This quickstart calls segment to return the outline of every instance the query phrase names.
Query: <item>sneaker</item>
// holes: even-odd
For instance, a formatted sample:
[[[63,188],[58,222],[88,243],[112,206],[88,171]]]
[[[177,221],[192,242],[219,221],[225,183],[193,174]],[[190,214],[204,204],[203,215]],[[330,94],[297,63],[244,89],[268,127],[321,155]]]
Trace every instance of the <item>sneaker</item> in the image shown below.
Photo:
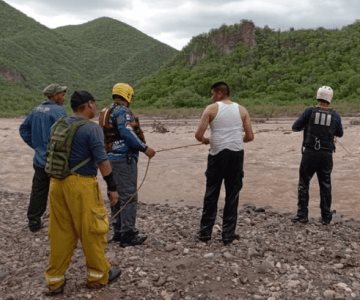
[[[111,267],[110,271],[109,269],[108,284],[109,284],[115,281],[119,278],[121,274],[121,270],[116,267]],[[105,287],[107,285],[98,282],[94,282],[90,283],[89,282],[85,285],[90,289],[100,289]]]
[[[308,217],[300,216],[297,215],[290,220],[294,223],[300,223],[305,224],[309,222]]]
[[[237,234],[232,235],[234,236],[224,238],[223,236],[222,240],[224,244],[224,245],[228,245],[232,243],[235,240],[240,240],[240,236]]]
[[[147,236],[142,234],[138,234],[133,236],[129,239],[123,239],[120,241],[120,245],[121,247],[125,247],[141,245],[144,243],[147,238]]]

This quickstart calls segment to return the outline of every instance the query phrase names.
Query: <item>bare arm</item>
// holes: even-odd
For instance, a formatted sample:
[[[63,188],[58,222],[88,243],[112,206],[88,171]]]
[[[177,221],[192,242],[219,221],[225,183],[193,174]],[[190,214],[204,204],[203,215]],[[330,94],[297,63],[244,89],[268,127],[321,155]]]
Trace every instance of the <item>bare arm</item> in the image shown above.
[[[104,177],[108,175],[112,172],[111,164],[110,164],[109,160],[105,160],[103,161],[98,165],[101,175]]]
[[[254,134],[252,129],[250,116],[248,112],[245,107],[240,106],[240,112],[243,123],[243,126],[245,135],[243,139],[243,140],[245,143],[250,142],[254,140]]]
[[[211,117],[210,110],[210,106],[208,106],[204,111],[202,115],[197,129],[195,134],[195,138],[200,142],[204,143],[205,144],[209,144],[209,138],[204,137],[204,135],[209,125]]]

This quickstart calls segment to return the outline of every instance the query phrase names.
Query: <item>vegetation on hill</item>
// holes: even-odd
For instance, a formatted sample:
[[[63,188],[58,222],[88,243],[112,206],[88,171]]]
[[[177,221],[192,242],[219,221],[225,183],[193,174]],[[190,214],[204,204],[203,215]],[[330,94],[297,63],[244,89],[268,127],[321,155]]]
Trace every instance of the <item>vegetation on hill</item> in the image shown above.
[[[69,93],[76,89],[88,89],[99,99],[110,99],[112,85],[119,81],[124,81],[134,85],[141,79],[157,70],[176,55],[176,50],[156,40],[121,22],[108,18],[101,18],[81,25],[64,27],[52,30],[38,23],[0,0],[0,62],[0,116],[13,116],[25,114],[36,104],[43,100],[42,89],[51,82],[56,82],[69,86]]]
[[[313,104],[316,90],[320,85],[330,85],[335,91],[334,107],[343,112],[360,112],[360,22],[335,30],[324,29],[277,31],[268,27],[258,28],[250,21],[244,20],[237,24],[218,28],[192,38],[189,44],[180,52],[119,21],[104,17],[81,25],[63,27],[52,30],[38,23],[0,0],[0,106],[0,116],[20,115],[26,113],[42,99],[41,90],[50,82],[58,82],[69,86],[69,94],[75,89],[88,89],[99,99],[107,99],[100,107],[110,102],[110,93],[113,83],[121,81],[128,82],[136,87],[134,106],[143,112],[147,110],[177,108],[200,108],[209,103],[209,87],[216,81],[226,81],[230,84],[233,99],[247,106],[251,112],[267,116],[283,113],[288,114],[299,110],[305,105]]]
[[[234,46],[233,39],[239,39],[238,34],[242,23],[249,24],[249,20],[230,26],[225,26],[193,38],[189,44],[180,52],[171,64],[141,81],[137,96],[137,101],[139,106],[172,107],[201,107],[209,103],[209,88],[215,81],[227,81],[231,87],[233,99],[249,107],[250,110],[271,116],[280,109],[284,113],[288,113],[302,106],[314,103],[314,96],[317,88],[322,85],[330,85],[335,91],[335,97],[334,106],[340,110],[350,112],[360,112],[360,23],[356,22],[339,30],[329,30],[322,28],[314,30],[291,30],[283,32],[273,30],[267,27],[263,28],[254,28],[254,40],[249,43],[239,42]],[[219,46],[219,41],[224,43]]]

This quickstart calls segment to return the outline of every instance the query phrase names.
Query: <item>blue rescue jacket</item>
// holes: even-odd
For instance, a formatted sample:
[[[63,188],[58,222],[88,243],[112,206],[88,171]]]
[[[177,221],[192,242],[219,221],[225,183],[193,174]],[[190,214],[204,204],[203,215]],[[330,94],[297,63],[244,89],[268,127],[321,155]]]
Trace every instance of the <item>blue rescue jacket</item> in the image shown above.
[[[112,145],[112,150],[108,153],[108,157],[110,161],[122,160],[132,158],[138,159],[139,151],[144,152],[146,151],[147,147],[138,137],[135,133],[132,128],[131,123],[135,121],[134,116],[129,108],[123,105],[117,105],[113,104],[111,108],[111,112],[110,116],[109,121],[113,126],[117,132],[117,137]]]
[[[60,118],[66,115],[64,108],[51,100],[46,100],[38,106],[33,109],[20,126],[19,130],[21,138],[35,151],[33,162],[35,166],[44,168],[46,159],[47,144],[48,144],[51,126]]]

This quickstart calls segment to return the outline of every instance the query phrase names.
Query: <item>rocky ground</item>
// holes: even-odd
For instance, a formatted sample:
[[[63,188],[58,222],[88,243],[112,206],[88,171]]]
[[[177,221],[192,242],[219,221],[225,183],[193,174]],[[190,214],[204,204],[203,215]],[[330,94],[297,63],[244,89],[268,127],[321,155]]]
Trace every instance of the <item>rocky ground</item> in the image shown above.
[[[229,246],[223,246],[220,240],[221,217],[217,222],[212,241],[206,244],[194,240],[201,212],[201,208],[186,205],[174,207],[164,204],[141,204],[139,209],[138,228],[148,234],[148,239],[144,246],[122,248],[110,242],[107,253],[112,264],[120,266],[123,272],[120,280],[99,291],[90,291],[85,286],[85,266],[80,244],[74,255],[72,263],[67,273],[67,283],[64,295],[56,297],[56,299],[202,299],[264,299],[268,300],[287,299],[360,299],[360,222],[336,214],[332,225],[322,226],[317,219],[311,219],[309,225],[295,225],[290,222],[291,215],[284,213],[277,213],[270,207],[257,207],[247,204],[240,207],[237,231],[240,235],[240,239]],[[34,234],[28,231],[26,224],[26,209],[28,194],[20,193],[0,192],[0,299],[46,299],[43,293],[46,289],[43,276],[49,251],[47,232],[47,220],[45,217],[45,228]]]

